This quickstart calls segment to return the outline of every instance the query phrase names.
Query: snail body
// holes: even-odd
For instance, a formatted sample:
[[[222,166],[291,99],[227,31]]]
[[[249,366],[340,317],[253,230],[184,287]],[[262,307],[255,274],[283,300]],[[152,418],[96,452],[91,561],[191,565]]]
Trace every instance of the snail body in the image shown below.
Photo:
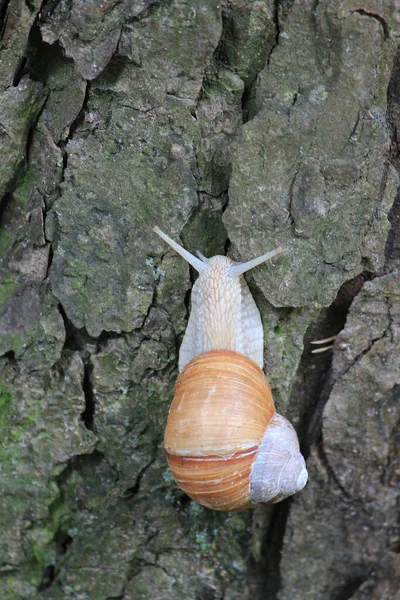
[[[258,502],[276,503],[302,489],[307,481],[307,472],[295,430],[287,420],[276,412],[268,380],[263,371],[263,330],[259,312],[242,274],[246,271],[282,252],[281,248],[246,263],[236,263],[223,255],[209,258],[193,256],[157,228],[156,232],[200,273],[192,291],[192,309],[179,356],[179,374],[166,426],[164,442],[168,463],[178,486],[193,499],[204,506],[217,510],[238,511]]]

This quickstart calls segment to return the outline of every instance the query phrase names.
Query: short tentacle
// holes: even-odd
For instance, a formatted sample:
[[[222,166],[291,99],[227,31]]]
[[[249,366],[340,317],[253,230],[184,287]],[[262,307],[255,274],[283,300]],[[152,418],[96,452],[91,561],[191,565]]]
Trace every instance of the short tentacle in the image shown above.
[[[198,256],[201,260],[202,262],[207,263],[209,262],[209,259],[202,254],[199,250],[196,250],[197,257]]]

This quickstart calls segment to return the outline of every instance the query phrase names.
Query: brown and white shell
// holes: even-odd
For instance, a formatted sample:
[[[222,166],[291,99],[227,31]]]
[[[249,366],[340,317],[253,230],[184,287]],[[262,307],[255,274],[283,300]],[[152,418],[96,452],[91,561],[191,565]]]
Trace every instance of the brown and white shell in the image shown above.
[[[276,413],[269,384],[265,375],[254,361],[239,353],[231,351],[212,351],[200,355],[191,361],[178,377],[166,427],[164,442],[169,465],[179,487],[193,499],[205,506],[216,510],[237,511],[248,507],[255,502],[276,502],[302,488],[306,481],[305,466],[294,429],[286,419]],[[280,439],[274,440],[282,426],[288,430],[283,449]],[[279,475],[286,470],[286,475],[293,471],[294,480],[288,488],[287,477]]]

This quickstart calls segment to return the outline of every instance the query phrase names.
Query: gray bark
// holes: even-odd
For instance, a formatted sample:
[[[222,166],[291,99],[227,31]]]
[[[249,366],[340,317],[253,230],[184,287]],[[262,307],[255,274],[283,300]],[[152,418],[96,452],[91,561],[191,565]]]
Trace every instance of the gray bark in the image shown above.
[[[183,0],[66,1],[0,0],[0,191],[1,195],[0,272],[0,597],[4,599],[139,600],[143,599],[390,600],[400,597],[399,467],[400,313],[400,200],[396,197],[400,122],[399,32],[400,8],[396,0],[250,0],[188,2]],[[242,513],[224,514],[207,510],[189,500],[174,484],[163,453],[163,432],[177,372],[177,351],[187,322],[192,275],[187,265],[151,231],[156,224],[190,249],[245,260],[282,245],[289,252],[246,277],[262,315],[265,333],[265,367],[279,412],[289,417],[298,431],[309,469],[309,483],[301,493],[277,506],[258,506]],[[338,334],[332,351],[311,355],[311,341]]]

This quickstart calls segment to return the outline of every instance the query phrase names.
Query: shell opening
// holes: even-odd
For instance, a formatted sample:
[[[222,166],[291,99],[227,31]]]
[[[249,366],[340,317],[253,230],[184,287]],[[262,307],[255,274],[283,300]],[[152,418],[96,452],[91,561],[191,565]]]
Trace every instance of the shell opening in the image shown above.
[[[297,435],[292,425],[282,415],[276,414],[271,421],[260,444],[257,456],[254,462],[250,479],[251,483],[251,496],[252,502],[276,503],[303,489],[307,482],[308,476],[304,458],[300,452]]]

